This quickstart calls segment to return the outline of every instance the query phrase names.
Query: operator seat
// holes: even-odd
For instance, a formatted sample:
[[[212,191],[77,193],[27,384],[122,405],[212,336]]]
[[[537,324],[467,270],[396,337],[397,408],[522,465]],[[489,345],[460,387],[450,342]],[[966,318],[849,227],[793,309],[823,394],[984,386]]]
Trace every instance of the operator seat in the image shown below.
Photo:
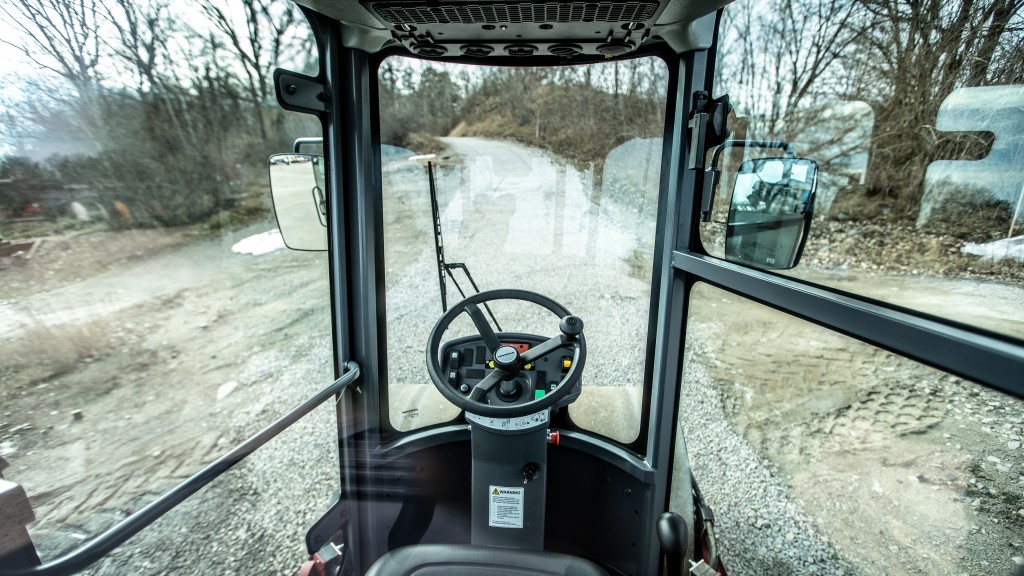
[[[365,576],[608,576],[604,570],[591,561],[568,555],[546,551],[459,544],[419,544],[394,549],[378,559],[367,572]]]

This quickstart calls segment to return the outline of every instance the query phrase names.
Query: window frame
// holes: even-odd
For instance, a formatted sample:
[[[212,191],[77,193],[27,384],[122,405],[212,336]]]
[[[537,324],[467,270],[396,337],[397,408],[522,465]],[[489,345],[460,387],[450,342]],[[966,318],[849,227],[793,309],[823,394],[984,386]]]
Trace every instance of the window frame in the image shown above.
[[[560,428],[582,432],[619,446],[629,452],[646,458],[651,455],[652,422],[664,417],[655,418],[651,407],[660,404],[654,400],[657,393],[654,389],[656,353],[658,338],[656,323],[660,315],[659,287],[664,266],[667,225],[666,209],[676,212],[675,204],[679,194],[668,171],[677,169],[672,142],[673,124],[682,94],[679,89],[686,72],[682,57],[661,47],[639,49],[624,59],[658,58],[665,67],[666,78],[664,119],[658,198],[652,268],[652,279],[649,297],[647,333],[643,343],[645,360],[642,376],[639,431],[632,442],[623,442],[601,435],[599,431],[579,427],[567,417],[558,423]],[[392,426],[388,395],[387,322],[383,257],[384,230],[382,225],[375,235],[380,259],[377,264],[378,281],[377,285],[380,341],[379,378],[376,390],[370,394],[378,398],[374,419],[382,444],[411,442],[432,431],[445,434],[461,422],[461,414],[451,420],[402,432]],[[377,187],[371,191],[375,212],[373,222],[383,223],[380,105],[378,80],[382,64],[390,57],[401,57],[410,60],[429,61],[400,50],[385,50],[370,56],[368,66],[370,77],[369,107],[372,113],[374,169]],[[605,63],[605,58],[568,62],[552,55],[543,62],[531,61],[530,67],[551,65],[574,66]],[[515,59],[502,58],[488,63],[489,67],[508,67],[516,64]],[[480,65],[478,61],[468,58],[445,58],[444,63]]]

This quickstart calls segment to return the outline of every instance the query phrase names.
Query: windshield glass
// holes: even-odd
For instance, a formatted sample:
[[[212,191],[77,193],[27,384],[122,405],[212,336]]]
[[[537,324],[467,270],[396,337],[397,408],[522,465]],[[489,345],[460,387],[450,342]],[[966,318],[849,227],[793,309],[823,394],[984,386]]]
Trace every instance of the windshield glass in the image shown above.
[[[653,58],[553,69],[525,68],[485,68],[390,58],[379,67],[387,297],[390,424],[400,431],[453,420],[459,412],[437,393],[426,372],[423,351],[431,329],[444,310],[475,290],[523,289],[549,296],[583,319],[589,350],[582,395],[568,412],[576,424],[626,443],[638,435],[660,169],[667,71],[662,61]],[[558,319],[531,306],[501,302],[489,306],[497,330],[551,336],[558,334]],[[476,334],[469,321],[453,327],[452,337]]]

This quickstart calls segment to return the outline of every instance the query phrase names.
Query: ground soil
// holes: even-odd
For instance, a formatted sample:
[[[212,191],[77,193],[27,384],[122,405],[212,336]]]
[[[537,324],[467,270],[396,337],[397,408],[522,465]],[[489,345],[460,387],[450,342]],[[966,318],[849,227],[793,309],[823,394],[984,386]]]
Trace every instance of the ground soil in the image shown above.
[[[36,533],[50,536],[54,553],[108,526],[118,515],[97,519],[96,510],[131,511],[138,498],[170,487],[230,447],[332,376],[325,256],[281,251],[258,258],[230,253],[235,241],[274,226],[269,221],[213,235],[202,228],[163,230],[88,230],[46,239],[33,259],[0,271],[0,406],[0,453],[10,464],[4,475],[27,486],[37,518]],[[915,574],[908,566],[924,563],[979,573],[1006,566],[1024,547],[1024,488],[1018,475],[1024,462],[1020,403],[871,348],[855,346],[820,329],[780,322],[777,312],[744,304],[724,293],[707,292],[711,303],[696,317],[717,339],[707,340],[714,373],[734,425],[789,484],[793,494],[823,522],[822,531],[850,555],[864,555],[866,573]],[[820,246],[809,245],[804,276],[851,291],[887,295],[907,306],[934,296],[934,308],[957,306],[989,323],[988,328],[1021,337],[1020,265],[994,266],[952,253],[963,240],[936,236],[928,256],[907,256],[920,235],[901,224],[881,225],[824,221]],[[923,274],[967,276],[961,295],[945,291],[940,280],[924,291],[906,289]],[[290,381],[289,367],[311,362],[306,381],[272,399],[264,393],[266,381]],[[973,275],[996,276],[1002,296],[979,306],[977,298],[988,290]],[[879,516],[899,518],[882,530],[873,529]],[[942,501],[955,515],[930,515]],[[973,548],[999,555],[988,558],[967,552]],[[406,213],[393,205],[388,217]],[[892,507],[909,511],[894,517]],[[280,317],[295,319],[282,327]]]
[[[269,219],[254,226],[214,235],[204,228],[105,231],[101,229],[45,240],[34,258],[1,271],[0,330],[0,454],[11,466],[2,473],[27,487],[37,520],[33,530],[49,557],[106,528],[145,501],[144,495],[159,493],[192,474],[332,378],[324,255],[282,251],[260,257],[232,253],[231,246],[239,239],[274,227]],[[293,389],[280,391],[276,384],[291,382]],[[275,384],[273,398],[266,392]]]
[[[882,351],[706,286],[695,290],[695,302],[704,304],[694,316],[693,337],[698,337],[702,360],[717,383],[726,416],[818,524],[818,530],[864,574],[1010,574],[1024,546],[1024,452],[1020,449],[1024,420],[1021,401]],[[875,278],[874,282],[893,283],[893,278]]]

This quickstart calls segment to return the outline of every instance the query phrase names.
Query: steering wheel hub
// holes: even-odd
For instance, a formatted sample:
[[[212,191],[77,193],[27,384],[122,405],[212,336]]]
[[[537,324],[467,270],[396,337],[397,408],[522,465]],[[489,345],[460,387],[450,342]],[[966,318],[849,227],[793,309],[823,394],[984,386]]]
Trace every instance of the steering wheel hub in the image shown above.
[[[500,346],[493,354],[495,366],[511,372],[518,371],[520,357],[518,351],[513,346]]]

